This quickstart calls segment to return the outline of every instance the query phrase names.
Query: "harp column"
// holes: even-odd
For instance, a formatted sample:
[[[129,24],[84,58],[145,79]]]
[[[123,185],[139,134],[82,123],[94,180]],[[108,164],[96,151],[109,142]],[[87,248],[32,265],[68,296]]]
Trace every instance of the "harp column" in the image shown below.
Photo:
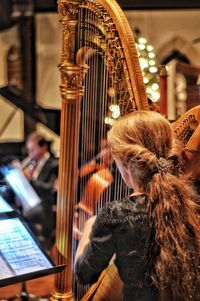
[[[61,74],[61,83],[60,88],[62,99],[61,117],[60,140],[59,182],[57,205],[56,245],[56,251],[55,260],[57,264],[66,264],[66,267],[63,272],[56,274],[54,289],[51,300],[60,300],[64,301],[69,300],[73,300],[72,287],[72,266],[73,216],[73,208],[76,197],[77,172],[79,136],[80,110],[80,105],[84,90],[83,83],[84,74],[87,72],[87,66],[80,66],[75,63],[75,30],[77,23],[78,7],[81,1],[71,1],[69,6],[68,1],[58,0],[58,11],[61,17],[61,22],[63,26],[63,36],[61,62],[59,66]]]

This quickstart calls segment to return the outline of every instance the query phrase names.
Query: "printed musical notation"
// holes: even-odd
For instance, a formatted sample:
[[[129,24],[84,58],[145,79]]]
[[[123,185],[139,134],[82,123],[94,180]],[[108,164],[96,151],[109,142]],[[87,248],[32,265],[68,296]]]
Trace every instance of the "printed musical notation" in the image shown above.
[[[4,279],[10,277],[50,268],[52,267],[52,265],[45,256],[42,252],[37,244],[33,239],[30,234],[21,221],[17,218],[10,219],[0,220],[0,279]]]

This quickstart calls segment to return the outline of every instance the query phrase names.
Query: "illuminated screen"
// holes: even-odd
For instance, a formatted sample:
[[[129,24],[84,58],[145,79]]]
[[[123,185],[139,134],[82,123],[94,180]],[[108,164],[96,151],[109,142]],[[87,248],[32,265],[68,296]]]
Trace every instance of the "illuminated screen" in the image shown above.
[[[2,220],[0,222],[0,254],[1,258],[0,265],[0,279],[8,278],[13,276],[49,268],[52,267],[51,263],[47,259],[38,247],[38,246],[28,232],[21,222],[17,217],[12,219]]]
[[[58,272],[64,268],[64,266],[56,266],[51,259],[47,254],[41,247],[37,242],[34,236],[27,226],[22,217],[18,213],[14,212],[8,212],[4,214],[0,214],[0,286],[3,286],[27,280]]]
[[[23,208],[24,213],[25,212],[39,204],[41,201],[39,197],[36,193],[33,188],[28,181],[21,171],[21,170],[13,168],[7,167],[2,167],[1,170],[2,173],[5,177],[7,181],[19,199]]]

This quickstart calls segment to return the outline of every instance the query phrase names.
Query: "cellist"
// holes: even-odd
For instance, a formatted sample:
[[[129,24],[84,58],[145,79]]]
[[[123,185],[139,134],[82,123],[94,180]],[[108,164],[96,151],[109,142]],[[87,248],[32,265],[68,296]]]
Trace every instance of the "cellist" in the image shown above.
[[[108,192],[111,196],[112,186],[114,180],[112,164],[113,164],[113,160],[111,156],[111,152],[106,139],[102,139],[101,144],[101,151],[86,164],[80,167],[78,172],[79,178],[80,183],[83,179],[84,184],[83,188],[81,192],[81,196],[77,205],[75,208],[75,224],[74,228],[75,238],[79,239],[85,223],[87,219],[94,215],[96,210],[99,205],[102,206],[104,202],[104,195]]]

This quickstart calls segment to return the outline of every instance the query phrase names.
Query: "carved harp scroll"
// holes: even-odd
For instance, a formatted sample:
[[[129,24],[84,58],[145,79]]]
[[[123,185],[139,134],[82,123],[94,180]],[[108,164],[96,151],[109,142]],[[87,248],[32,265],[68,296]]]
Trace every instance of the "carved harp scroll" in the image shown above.
[[[191,162],[195,157],[197,154],[199,157],[200,149],[200,106],[195,106],[182,115],[179,119],[172,124],[175,134],[178,139],[182,144],[184,153],[189,162]]]
[[[79,0],[68,1],[64,0],[58,0],[58,9],[62,26],[62,47],[61,62],[59,66],[61,77],[60,89],[62,98],[61,119],[61,137],[59,175],[59,184],[57,204],[56,249],[56,263],[61,264],[66,264],[65,270],[56,276],[54,290],[52,294],[52,300],[74,300],[72,289],[73,265],[73,219],[74,207],[77,201],[77,185],[78,159],[84,152],[80,147],[80,141],[88,147],[92,135],[95,139],[93,144],[99,145],[97,133],[104,134],[99,137],[105,137],[105,129],[101,130],[104,125],[105,117],[113,100],[119,105],[120,116],[128,112],[141,109],[145,110],[149,109],[142,75],[140,67],[136,48],[132,32],[122,11],[116,2],[112,0],[89,0],[85,1]],[[98,122],[94,122],[96,131],[91,125],[98,112]],[[102,66],[99,68],[99,60]],[[101,86],[99,90],[98,86],[99,82]],[[86,130],[83,129],[86,124]]]

